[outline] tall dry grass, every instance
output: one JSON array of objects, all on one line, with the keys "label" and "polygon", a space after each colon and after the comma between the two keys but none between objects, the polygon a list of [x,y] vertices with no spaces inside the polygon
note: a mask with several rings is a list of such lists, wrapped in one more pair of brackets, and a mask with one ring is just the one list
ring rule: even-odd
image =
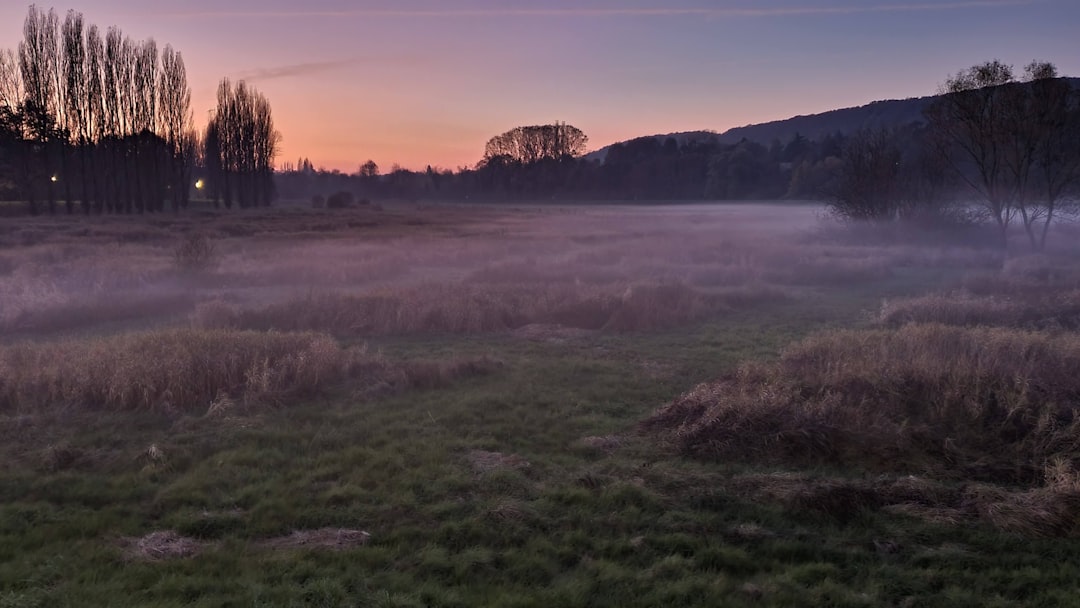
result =
[{"label": "tall dry grass", "polygon": [[192,321],[202,327],[237,327],[249,329],[295,331],[319,331],[348,336],[430,333],[466,333],[506,331],[532,324],[552,324],[581,329],[616,331],[640,331],[660,329],[694,321],[734,308],[787,297],[783,290],[762,286],[751,286],[705,292],[677,282],[596,286],[562,283],[540,284],[437,284],[382,290],[360,294],[326,292],[313,294],[260,308],[243,308],[218,302],[199,306]]},{"label": "tall dry grass", "polygon": [[1052,458],[1080,463],[1080,337],[998,328],[962,328],[934,324],[905,326],[897,330],[834,331],[791,345],[776,363],[744,365],[734,374],[719,381],[703,384],[661,408],[644,423],[644,428],[660,434],[684,452],[706,457],[752,459],[776,462],[844,462],[871,469],[931,471],[987,480],[1032,481]]},{"label": "tall dry grass", "polygon": [[39,343],[24,343],[0,347],[0,411],[28,412],[63,407],[133,410],[201,411],[222,394],[244,402],[274,403],[315,394],[346,382],[362,390],[441,385],[455,377],[489,371],[493,364],[487,360],[467,361],[392,363],[361,348],[342,348],[329,336],[311,333],[289,333],[224,330],[163,330],[92,339],[73,339]]},{"label": "tall dry grass", "polygon": [[1053,255],[1042,254],[1015,257],[1006,261],[999,272],[974,274],[961,279],[959,288],[946,292],[889,300],[883,303],[877,319],[881,324],[894,327],[907,323],[939,323],[962,326],[999,326],[1031,329],[1072,330],[1080,328],[1080,268],[1075,255]]},{"label": "tall dry grass", "polygon": [[1033,329],[1080,329],[1080,290],[1074,289],[1055,293],[1019,293],[1011,296],[999,295],[977,295],[965,290],[954,292],[888,300],[883,303],[877,319],[881,324],[894,327],[909,323],[937,323],[960,326],[1000,326]]}]

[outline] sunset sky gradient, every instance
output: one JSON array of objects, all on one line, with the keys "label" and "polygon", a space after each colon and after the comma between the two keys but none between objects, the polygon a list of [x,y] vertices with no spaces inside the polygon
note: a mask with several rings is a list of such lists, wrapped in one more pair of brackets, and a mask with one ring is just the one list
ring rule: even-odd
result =
[{"label": "sunset sky gradient", "polygon": [[[565,121],[587,132],[591,149],[640,135],[703,129],[716,130],[887,99],[932,95],[949,74],[994,57],[1019,68],[1034,59],[1054,61],[1064,75],[1080,76],[1080,3],[1075,0],[992,0],[903,2],[899,0],[743,0],[739,2],[691,0],[607,1],[603,0],[497,1],[189,0],[183,4],[130,0],[83,0],[77,5],[53,5],[61,15],[71,7],[99,26],[117,25],[135,39],[152,37],[183,52],[192,86],[196,123],[204,125],[219,78],[246,79],[269,97],[283,138],[281,162],[307,156],[317,165],[352,172],[369,157],[387,170],[394,162],[415,170],[429,165],[450,168],[476,164],[488,138],[516,126]],[[17,46],[28,4],[5,2],[0,6],[0,49]]]}]

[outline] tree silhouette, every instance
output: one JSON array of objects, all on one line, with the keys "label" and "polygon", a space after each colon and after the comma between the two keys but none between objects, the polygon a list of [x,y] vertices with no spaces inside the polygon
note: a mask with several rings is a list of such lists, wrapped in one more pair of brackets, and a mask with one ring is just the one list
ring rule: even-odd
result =
[{"label": "tree silhouette", "polygon": [[270,104],[263,95],[242,81],[234,85],[227,78],[218,85],[217,107],[207,129],[204,146],[208,175],[219,182],[212,187],[223,197],[226,208],[231,207],[235,198],[242,208],[269,205],[274,197],[273,172],[280,136],[275,129]]},{"label": "tree silhouette", "polygon": [[944,86],[944,93],[925,111],[941,155],[960,178],[981,196],[982,206],[998,227],[1004,245],[1009,226],[1019,217],[1033,249],[1045,247],[1046,234],[1057,212],[1058,202],[1066,189],[1080,177],[1080,161],[1076,144],[1077,98],[1071,86],[1057,79],[1053,64],[1034,62],[1027,67],[1024,81],[1016,80],[1012,67],[995,60],[974,66],[949,78]]},{"label": "tree silhouette", "polygon": [[522,164],[529,164],[546,160],[562,160],[576,157],[584,153],[589,138],[579,129],[563,122],[550,125],[519,127],[494,137],[488,141],[485,148],[484,163],[488,163],[497,158],[502,158]]}]

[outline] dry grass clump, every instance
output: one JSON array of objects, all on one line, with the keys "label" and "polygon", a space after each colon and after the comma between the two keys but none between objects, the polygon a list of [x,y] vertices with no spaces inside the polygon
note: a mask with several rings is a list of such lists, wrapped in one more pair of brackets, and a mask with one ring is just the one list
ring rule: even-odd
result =
[{"label": "dry grass clump", "polygon": [[342,349],[329,336],[305,333],[292,334],[231,331],[166,330],[94,339],[66,340],[35,344],[29,343],[0,347],[0,410],[31,411],[54,406],[71,406],[128,410],[158,408],[182,410],[203,409],[221,393],[254,400],[278,399],[288,395],[309,394],[353,376],[385,376],[390,365],[359,349]]},{"label": "dry grass clump", "polygon": [[324,528],[315,530],[298,530],[287,536],[268,539],[258,543],[263,548],[277,550],[320,550],[339,551],[365,545],[371,539],[371,534],[365,531],[339,528]]},{"label": "dry grass clump", "polygon": [[856,462],[868,468],[882,470],[911,469],[962,474],[968,478],[1029,482],[1039,476],[1039,465],[1057,456],[1071,462],[1080,459],[1080,336],[985,328],[968,329],[938,325],[909,325],[894,331],[836,331],[813,337],[789,347],[777,363],[744,365],[733,376],[699,386],[666,405],[643,423],[644,428],[661,434],[682,451],[700,456],[794,462]]},{"label": "dry grass clump", "polygon": [[965,326],[989,325],[1035,329],[1080,329],[1080,272],[1075,255],[1057,255],[1040,254],[1014,257],[1005,261],[1001,271],[991,274],[977,274],[964,278],[959,289],[953,291],[885,301],[878,316],[879,323],[888,326],[931,322]]},{"label": "dry grass clump", "polygon": [[531,466],[529,462],[517,455],[498,452],[479,450],[473,450],[468,453],[467,457],[470,467],[474,473],[480,474],[484,474],[503,469],[520,470],[528,469]]},{"label": "dry grass clump", "polygon": [[356,386],[360,392],[394,392],[406,388],[441,388],[456,379],[493,373],[502,363],[486,357],[432,362],[422,361],[392,362],[358,347],[344,349],[325,334],[187,329],[146,332],[94,339],[74,339],[43,343],[27,343],[0,347],[0,410],[29,411],[68,406],[122,410],[152,409],[205,412],[213,415],[226,414],[238,405],[280,403],[286,398],[308,396],[345,382]]},{"label": "dry grass clump", "polygon": [[258,309],[239,311],[239,326],[252,329],[272,329],[290,331],[323,331],[341,335],[382,335],[428,333],[464,333],[508,331],[535,324],[553,325],[586,330],[639,331],[662,328],[700,319],[727,309],[785,297],[781,290],[764,286],[739,287],[713,293],[698,291],[678,282],[602,287],[568,284],[502,284],[498,285],[438,284],[382,290],[364,294],[318,293]]},{"label": "dry grass clump", "polygon": [[221,299],[216,299],[197,303],[190,316],[191,326],[197,329],[235,329],[239,327],[239,317],[240,311],[239,307]]},{"label": "dry grass clump", "polygon": [[1014,326],[1018,324],[1023,315],[1023,311],[1017,302],[993,297],[977,296],[967,292],[958,292],[953,294],[932,294],[914,297],[893,299],[884,301],[877,318],[878,322],[884,325],[893,327],[909,323],[938,323],[964,326],[993,325]]},{"label": "dry grass clump", "polygon": [[602,328],[615,331],[633,331],[655,329],[677,325],[701,318],[726,306],[715,298],[677,282],[630,286],[625,291]]},{"label": "dry grass clump", "polygon": [[184,537],[173,531],[157,531],[138,538],[126,538],[122,540],[126,556],[130,559],[146,561],[159,561],[171,559],[179,559],[191,557],[198,553],[204,546],[195,539]]}]

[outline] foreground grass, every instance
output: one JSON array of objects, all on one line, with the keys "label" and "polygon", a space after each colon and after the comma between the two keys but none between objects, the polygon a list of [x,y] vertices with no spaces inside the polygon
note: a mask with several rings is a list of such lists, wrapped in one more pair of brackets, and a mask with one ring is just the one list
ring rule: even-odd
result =
[{"label": "foreground grass", "polygon": [[[151,411],[123,414],[56,411],[45,417],[4,416],[0,426],[0,606],[414,606],[907,605],[974,606],[1071,605],[1080,586],[1080,559],[1074,540],[1024,539],[980,524],[940,525],[880,510],[860,509],[843,520],[825,511],[757,500],[734,482],[770,472],[748,464],[707,465],[678,458],[628,430],[659,404],[747,358],[770,357],[791,341],[821,327],[856,325],[883,292],[907,288],[900,280],[803,304],[779,303],[667,332],[525,339],[505,334],[384,339],[370,346],[391,360],[496,355],[506,366],[492,375],[461,379],[441,388],[380,397],[338,392],[223,417],[180,416]],[[127,539],[169,529],[198,544],[195,556],[149,561],[130,554]],[[326,527],[369,532],[368,541],[337,551],[313,546],[281,549],[266,540]]]}]

